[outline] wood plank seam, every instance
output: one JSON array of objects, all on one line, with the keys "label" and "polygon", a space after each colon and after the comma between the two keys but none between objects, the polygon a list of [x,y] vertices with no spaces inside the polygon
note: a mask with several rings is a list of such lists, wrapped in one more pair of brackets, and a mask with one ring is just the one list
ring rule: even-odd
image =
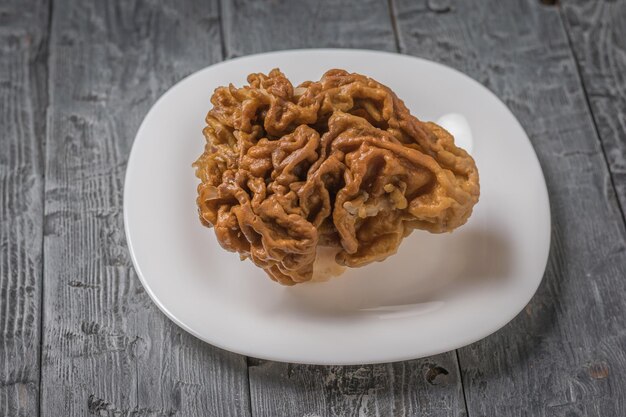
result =
[{"label": "wood plank seam", "polygon": [[225,33],[224,26],[224,22],[223,13],[222,2],[223,1],[219,0],[215,3],[217,3],[217,9],[219,25],[220,42],[221,52],[221,61],[227,60],[226,49]]},{"label": "wood plank seam", "polygon": [[463,401],[467,417],[470,417],[470,414],[467,402],[466,390],[465,385],[463,380],[463,376],[460,358],[458,349],[455,349],[455,353],[457,368],[457,373],[458,371],[461,387],[461,389],[463,397]]},{"label": "wood plank seam", "polygon": [[[48,158],[47,153],[48,149],[47,145],[49,132],[48,113],[50,105],[50,61],[51,55],[50,46],[50,42],[52,31],[52,20],[55,0],[48,0],[48,13],[45,31],[46,35],[45,50],[45,64],[46,72],[45,77],[46,81],[45,90],[45,102],[46,104],[44,121],[45,127],[42,137],[43,150],[42,155],[42,207],[41,220],[43,227],[45,226],[46,206],[46,165]],[[41,267],[40,294],[40,303],[38,361],[39,373],[38,400],[38,416],[42,416],[43,401],[42,403],[41,398],[43,375],[43,364],[44,328],[44,317],[45,313],[44,304],[44,296],[45,286],[43,277],[45,276],[45,233],[42,233],[41,240],[41,252],[42,256]]]},{"label": "wood plank seam", "polygon": [[395,12],[394,0],[388,0],[388,1],[387,5],[393,31],[395,44],[397,52],[401,52],[400,42],[397,23]]},{"label": "wood plank seam", "polygon": [[254,365],[251,364],[251,358],[247,356],[245,357],[246,365],[246,374],[248,386],[248,409],[249,415],[250,417],[254,417],[255,416],[252,404],[252,390],[250,378],[250,367]]}]

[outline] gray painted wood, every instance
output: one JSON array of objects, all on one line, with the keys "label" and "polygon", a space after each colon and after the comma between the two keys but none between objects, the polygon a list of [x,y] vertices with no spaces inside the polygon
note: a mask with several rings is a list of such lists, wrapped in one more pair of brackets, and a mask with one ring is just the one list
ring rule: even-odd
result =
[{"label": "gray painted wood", "polygon": [[382,0],[342,1],[325,0],[315,1],[295,0],[221,0],[226,57],[230,57],[283,49],[322,47],[339,47],[362,48],[395,51],[396,47],[393,30],[386,1]]},{"label": "gray painted wood", "polygon": [[[59,0],[54,3],[51,40],[49,120],[45,193],[44,272],[44,302],[41,409],[43,416],[249,416],[249,398],[245,358],[204,344],[180,329],[161,314],[145,292],[133,270],[123,231],[122,206],[123,180],[127,159],[136,130],[149,107],[166,89],[184,76],[222,58],[217,4],[202,0],[175,3],[152,0],[82,1]],[[146,208],[158,203],[158,199],[146,202]]]},{"label": "gray painted wood", "polygon": [[424,359],[387,364],[360,366],[307,366],[252,360],[249,367],[252,416],[288,417],[297,416],[317,417],[344,416],[466,416],[465,408],[456,357],[453,352]]},{"label": "gray painted wood", "polygon": [[613,1],[603,0],[599,1],[561,0],[561,8],[564,22],[571,41],[571,46],[576,57],[596,126],[601,140],[621,206],[622,212],[626,215],[626,1]]},{"label": "gray painted wood", "polygon": [[[120,415],[188,415],[331,416],[335,415],[464,416],[463,381],[470,416],[626,416],[626,307],[621,299],[626,289],[626,236],[615,190],[625,208],[624,170],[624,2],[562,0],[561,10],[535,2],[392,0],[393,21],[384,1],[349,2],[221,1],[225,52],[232,56],[285,48],[331,46],[395,50],[394,25],[402,51],[446,63],[471,75],[498,94],[512,109],[531,137],[543,167],[550,192],[553,222],[552,252],[544,282],[526,310],[500,332],[459,352],[461,373],[454,353],[403,363],[357,367],[302,366],[249,359],[250,388],[249,392],[245,358],[203,344],[169,322],[153,305],[133,273],[123,235],[121,213],[124,168],[135,131],[151,103],[177,79],[221,58],[218,9],[213,2],[196,0],[170,5],[152,0],[102,2],[55,0],[50,65],[47,69],[48,9],[46,2],[20,0],[0,4],[0,354],[0,416],[38,415],[42,237],[44,241],[43,326],[41,412],[49,416]],[[593,115],[589,112],[564,27],[569,33]],[[43,138],[47,129],[45,223],[43,218]],[[46,128],[45,107],[50,100],[49,124]],[[600,138],[611,170],[610,176]]]},{"label": "gray painted wood", "polygon": [[[253,416],[398,416],[465,416],[465,407],[455,352],[450,352],[427,359],[385,365],[337,367],[293,365],[268,361],[250,360],[249,374],[252,412]],[[222,1],[224,39],[227,56],[243,55],[271,50],[308,47],[355,47],[395,51],[396,43],[388,7],[386,1],[346,2],[322,1],[318,2],[298,1]]]},{"label": "gray painted wood", "polygon": [[41,137],[45,131],[46,85],[46,73],[48,5],[45,1],[20,1],[4,1],[0,6],[0,302],[0,416],[12,417],[37,415],[39,407],[39,358],[42,251],[43,179]]},{"label": "gray painted wood", "polygon": [[550,196],[553,225],[551,254],[547,271],[540,289],[528,306],[514,321],[492,336],[459,351],[461,369],[470,416],[625,416],[626,412],[626,306],[622,298],[626,290],[626,234],[605,160],[603,156],[558,9],[533,0],[504,2],[499,0],[452,1],[439,4],[440,11],[432,10],[425,1],[394,0],[400,43],[403,51],[445,63],[470,75],[488,87],[509,105],[528,133],[535,147],[545,174]]}]

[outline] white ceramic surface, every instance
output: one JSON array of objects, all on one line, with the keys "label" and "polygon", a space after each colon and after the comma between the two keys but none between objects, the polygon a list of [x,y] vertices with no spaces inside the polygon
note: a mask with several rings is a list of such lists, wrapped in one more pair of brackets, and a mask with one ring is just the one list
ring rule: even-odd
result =
[{"label": "white ceramic surface", "polygon": [[[250,356],[281,361],[321,364],[353,364],[387,362],[427,356],[461,347],[495,332],[520,312],[535,292],[543,276],[549,251],[550,233],[549,203],[543,174],[526,133],[505,105],[483,86],[459,72],[431,61],[389,53],[357,50],[295,50],[248,56],[214,65],[189,76],[164,94],[150,110],[137,134],[128,165],[124,197],[124,213],[127,238],[137,273],[150,296],[163,312],[184,329],[215,346]],[[241,262],[238,255],[224,251],[216,241],[213,231],[199,225],[195,202],[197,181],[190,165],[203,150],[204,140],[201,132],[214,88],[231,83],[242,86],[248,73],[268,71],[277,66],[295,83],[318,78],[328,69],[341,68],[369,75],[395,90],[414,114],[424,120],[440,120],[452,130],[459,127],[465,146],[470,146],[480,172],[481,197],[468,224],[451,234],[437,235],[416,231],[402,243],[398,254],[383,262],[352,270],[328,282],[284,287],[271,281],[249,261]]]}]

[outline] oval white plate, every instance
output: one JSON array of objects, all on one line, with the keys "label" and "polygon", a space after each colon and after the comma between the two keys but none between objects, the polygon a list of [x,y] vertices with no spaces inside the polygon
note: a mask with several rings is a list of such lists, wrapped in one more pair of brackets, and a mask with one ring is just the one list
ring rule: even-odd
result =
[{"label": "oval white plate", "polygon": [[[148,293],[163,312],[181,327],[203,340],[224,349],[259,358],[291,362],[321,364],[355,364],[397,361],[427,356],[461,347],[487,336],[509,322],[531,298],[540,283],[547,261],[550,237],[550,217],[547,193],[542,171],[527,135],[507,107],[483,86],[459,72],[428,60],[381,52],[337,49],[284,51],[244,57],[214,65],[189,76],[165,93],[149,112],[138,131],[128,164],[124,196],[124,213],[126,233],[135,268]],[[473,134],[472,152],[481,175],[481,197],[468,224],[452,234],[438,235],[417,231],[404,241],[396,255],[383,262],[352,270],[328,282],[284,287],[271,281],[249,261],[241,262],[238,255],[224,251],[216,241],[213,230],[200,226],[195,203],[197,182],[190,165],[203,150],[204,140],[201,132],[214,88],[231,83],[242,86],[250,72],[267,72],[277,66],[296,84],[307,79],[317,80],[327,69],[342,68],[368,75],[391,87],[403,99],[413,114],[423,120],[436,120],[447,113],[464,116]]]}]

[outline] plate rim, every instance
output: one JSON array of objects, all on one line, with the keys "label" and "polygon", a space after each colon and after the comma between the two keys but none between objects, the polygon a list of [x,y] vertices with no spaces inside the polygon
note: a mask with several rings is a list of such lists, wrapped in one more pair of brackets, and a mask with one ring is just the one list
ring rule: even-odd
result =
[{"label": "plate rim", "polygon": [[[233,353],[251,357],[285,363],[320,365],[357,365],[391,363],[422,358],[455,350],[470,345],[499,331],[516,317],[533,298],[544,279],[552,247],[552,213],[549,195],[544,173],[535,148],[526,130],[506,103],[488,88],[468,75],[450,66],[424,58],[394,52],[355,48],[297,48],[251,54],[223,60],[199,69],[184,77],[172,85],[150,106],[136,132],[128,157],[124,178],[123,201],[123,216],[125,237],[134,269],[145,291],[163,314],[181,328],[195,337],[213,346]],[[446,350],[434,349],[423,354],[396,355],[392,358],[381,358],[386,355],[377,355],[380,359],[348,361],[344,360],[313,360],[305,355],[292,355],[264,353],[260,355],[245,347],[235,347],[216,339],[211,339],[197,332],[171,312],[156,295],[148,282],[137,260],[129,224],[128,184],[132,174],[133,161],[137,158],[137,140],[145,129],[150,115],[161,102],[166,100],[175,88],[203,72],[239,61],[252,59],[262,56],[315,53],[334,53],[388,55],[403,59],[420,61],[455,73],[467,81],[476,85],[501,104],[524,134],[530,147],[532,159],[541,177],[540,192],[546,204],[547,224],[544,234],[548,249],[539,263],[543,271],[541,278],[537,280],[532,291],[521,307],[507,315],[503,315],[492,329],[476,333],[464,343],[451,343]]]}]

